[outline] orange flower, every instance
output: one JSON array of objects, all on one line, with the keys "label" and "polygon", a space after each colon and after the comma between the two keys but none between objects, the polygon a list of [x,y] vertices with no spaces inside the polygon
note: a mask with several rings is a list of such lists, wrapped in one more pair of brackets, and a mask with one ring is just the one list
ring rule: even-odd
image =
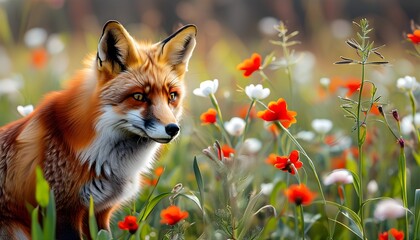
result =
[{"label": "orange flower", "polygon": [[[247,106],[243,106],[238,109],[237,114],[240,118],[245,119],[247,115],[249,109],[249,105],[245,105]],[[255,107],[253,107],[249,113],[249,119],[253,119],[256,118],[257,115]]]},{"label": "orange flower", "polygon": [[410,41],[411,39],[411,42],[415,44],[419,44],[420,42],[420,29],[416,29],[418,30],[414,30],[413,33],[407,34],[407,37]]},{"label": "orange flower", "polygon": [[125,221],[119,221],[118,223],[118,227],[122,230],[127,230],[132,234],[133,234],[137,231],[138,227],[137,218],[134,216],[126,216],[124,220]]},{"label": "orange flower", "polygon": [[222,149],[223,156],[227,158],[228,156],[229,158],[231,153],[235,153],[235,149],[231,148],[229,145],[225,144],[224,146],[223,144],[221,151]]},{"label": "orange flower", "polygon": [[303,165],[303,163],[299,161],[299,151],[295,150],[293,150],[288,157],[286,156],[278,156],[277,155],[276,160],[273,165],[275,165],[273,166],[280,169],[283,171],[291,173],[293,176],[295,173],[295,169],[298,169],[302,167]]},{"label": "orange flower", "polygon": [[265,162],[270,165],[274,165],[273,166],[276,164],[277,156],[277,155],[273,153],[271,154],[266,158]]},{"label": "orange flower", "polygon": [[45,65],[47,61],[48,56],[47,51],[43,48],[40,48],[33,50],[31,54],[31,61],[33,66],[39,69],[43,68]]},{"label": "orange flower", "polygon": [[378,240],[388,240],[388,232],[382,232],[384,233],[380,233],[378,236]]},{"label": "orange flower", "polygon": [[211,108],[204,112],[205,113],[201,114],[200,119],[203,124],[212,124],[216,123],[216,119],[217,113],[215,109]]},{"label": "orange flower", "polygon": [[308,205],[312,202],[316,195],[317,194],[312,192],[305,186],[307,185],[302,184],[296,185],[298,184],[293,184],[287,189],[284,192],[289,201],[289,202],[294,203],[297,205]]},{"label": "orange flower", "polygon": [[160,166],[154,170],[154,176],[150,177],[144,176],[142,179],[142,183],[146,185],[153,186],[155,186],[158,182],[159,177],[161,176],[164,170],[164,167]]},{"label": "orange flower", "polygon": [[289,128],[293,123],[296,123],[296,118],[294,117],[298,114],[294,111],[288,111],[287,109],[287,105],[286,101],[282,98],[279,98],[277,102],[270,102],[268,106],[268,109],[263,111],[259,111],[257,114],[258,117],[266,121],[274,121],[278,120],[285,128]]},{"label": "orange flower", "polygon": [[167,208],[162,210],[160,214],[161,218],[160,224],[161,223],[167,224],[169,225],[173,225],[184,219],[188,217],[188,212],[184,211],[180,211],[182,210],[178,207],[173,205]]},{"label": "orange flower", "polygon": [[156,168],[154,172],[155,174],[155,176],[160,177],[164,171],[164,167],[160,166]]},{"label": "orange flower", "polygon": [[346,167],[347,160],[347,156],[344,151],[342,154],[336,157],[332,158],[331,159],[331,168],[334,169],[341,169]]},{"label": "orange flower", "polygon": [[245,76],[243,77],[249,77],[252,73],[260,69],[262,59],[260,55],[256,53],[255,53],[253,54],[252,54],[251,58],[245,60],[237,66],[238,69],[244,71],[243,75]]},{"label": "orange flower", "polygon": [[350,97],[352,94],[360,89],[361,84],[360,80],[356,79],[347,82],[343,84],[343,87],[347,88],[348,90],[346,94],[346,97]]},{"label": "orange flower", "polygon": [[379,116],[380,114],[381,116],[381,114],[378,108],[378,103],[376,102],[372,104],[370,111],[371,114]]},{"label": "orange flower", "polygon": [[389,232],[391,233],[391,234],[395,239],[396,240],[403,240],[404,238],[404,232],[402,231],[398,231],[397,229],[393,228],[391,228]]},{"label": "orange flower", "polygon": [[280,134],[280,130],[278,126],[275,124],[269,124],[266,128],[269,132],[273,134],[274,137],[278,136]]}]

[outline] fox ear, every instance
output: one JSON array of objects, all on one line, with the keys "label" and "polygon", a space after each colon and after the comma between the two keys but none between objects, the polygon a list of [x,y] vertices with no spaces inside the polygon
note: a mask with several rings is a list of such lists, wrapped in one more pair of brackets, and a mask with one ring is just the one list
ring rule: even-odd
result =
[{"label": "fox ear", "polygon": [[136,57],[137,51],[135,51],[135,44],[133,39],[125,29],[119,22],[115,21],[108,21],[104,26],[102,35],[99,41],[98,48],[97,56],[98,70],[103,71],[107,71],[111,74],[117,74],[122,71],[126,70],[127,67],[130,61],[135,61]]},{"label": "fox ear", "polygon": [[195,25],[186,25],[170,36],[164,40],[160,42],[161,48],[161,59],[168,62],[175,70],[184,72],[188,70],[188,63],[196,44],[195,38],[197,33],[197,29]]}]

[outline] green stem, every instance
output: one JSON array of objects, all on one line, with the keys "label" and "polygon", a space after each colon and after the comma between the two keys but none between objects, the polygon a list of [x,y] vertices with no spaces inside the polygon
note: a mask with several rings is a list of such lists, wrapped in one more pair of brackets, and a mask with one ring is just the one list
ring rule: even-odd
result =
[{"label": "green stem", "polygon": [[[298,226],[300,225],[301,234],[302,240],[306,239],[305,238],[305,227],[304,218],[303,209],[302,205],[296,205],[296,214],[299,221],[298,222]],[[298,237],[298,234],[297,235]]]},{"label": "green stem", "polygon": [[417,138],[417,150],[420,150],[420,134],[418,129],[415,123],[415,118],[417,106],[415,97],[414,96],[413,91],[409,91],[409,96],[411,104],[412,116],[413,119],[412,120],[413,127],[414,127]]},{"label": "green stem", "polygon": [[[358,160],[359,164],[358,166],[359,184],[358,189],[359,187],[359,216],[361,220],[361,223],[363,232],[363,236],[365,239],[366,233],[365,235],[364,220],[363,203],[364,199],[363,192],[363,173],[364,165],[363,154],[362,149],[364,141],[364,137],[366,133],[362,133],[361,130],[366,131],[366,129],[362,129],[361,126],[363,123],[360,122],[361,113],[362,107],[362,95],[365,79],[365,64],[366,60],[364,59],[363,58],[362,65],[362,70],[361,74],[362,76],[357,106],[357,120],[356,118],[357,130],[358,151],[359,153]],[[364,46],[364,38],[363,41],[362,46]]]},{"label": "green stem", "polygon": [[218,123],[220,127],[223,136],[224,136],[227,143],[230,147],[233,147],[229,137],[229,135],[224,127],[224,122],[222,116],[221,110],[216,98],[214,94],[210,94],[209,96],[212,103],[215,108],[216,108],[217,116]]},{"label": "green stem", "polygon": [[241,143],[243,143],[245,139],[245,136],[249,127],[249,121],[250,111],[251,113],[253,106],[254,108],[255,102],[257,100],[253,99],[252,99],[251,103],[247,112],[245,119],[245,125],[246,123],[245,128],[243,134],[242,133]]},{"label": "green stem", "polygon": [[[407,189],[407,184],[406,165],[406,158],[404,150],[404,147],[401,147],[400,150],[399,163],[399,167],[401,186],[401,191],[403,202],[403,204],[404,208],[408,209]],[[405,218],[405,233],[406,239],[409,239],[409,227],[408,214],[406,211]]]}]

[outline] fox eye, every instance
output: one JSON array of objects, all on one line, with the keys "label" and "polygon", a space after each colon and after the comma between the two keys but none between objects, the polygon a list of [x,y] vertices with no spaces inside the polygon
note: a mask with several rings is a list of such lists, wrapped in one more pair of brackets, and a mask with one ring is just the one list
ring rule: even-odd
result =
[{"label": "fox eye", "polygon": [[134,99],[138,101],[145,101],[146,99],[147,98],[143,95],[145,94],[139,93],[134,93],[133,96]]},{"label": "fox eye", "polygon": [[171,92],[170,95],[170,102],[174,102],[176,99],[178,95],[176,92]]}]

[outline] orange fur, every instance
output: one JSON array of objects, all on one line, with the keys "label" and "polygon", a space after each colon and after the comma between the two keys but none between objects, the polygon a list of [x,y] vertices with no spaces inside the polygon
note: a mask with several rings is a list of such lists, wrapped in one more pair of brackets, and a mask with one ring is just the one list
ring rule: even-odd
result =
[{"label": "orange fur", "polygon": [[109,229],[109,221],[113,212],[120,204],[133,199],[140,186],[140,173],[147,171],[161,143],[166,143],[178,136],[178,121],[181,115],[183,92],[183,79],[195,42],[196,28],[192,25],[186,26],[163,41],[155,44],[145,44],[136,42],[118,22],[111,21],[106,24],[98,46],[97,58],[91,58],[89,67],[75,75],[65,90],[48,94],[31,115],[0,128],[0,238],[16,239],[25,236],[29,238],[31,219],[25,205],[36,206],[35,195],[35,167],[40,166],[55,195],[57,216],[57,239],[69,239],[89,237],[87,221],[89,196],[94,198],[97,221],[100,228]]}]

